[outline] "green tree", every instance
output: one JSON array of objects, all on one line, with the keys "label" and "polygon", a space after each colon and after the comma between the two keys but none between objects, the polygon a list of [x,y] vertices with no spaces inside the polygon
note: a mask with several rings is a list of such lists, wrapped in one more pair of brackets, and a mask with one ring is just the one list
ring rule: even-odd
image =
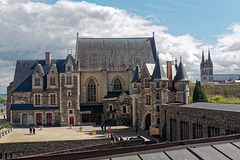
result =
[{"label": "green tree", "polygon": [[6,99],[4,98],[0,98],[0,103],[5,103],[6,101]]},{"label": "green tree", "polygon": [[193,103],[198,102],[207,102],[208,100],[204,89],[201,85],[200,81],[196,81],[196,83],[193,93]]}]

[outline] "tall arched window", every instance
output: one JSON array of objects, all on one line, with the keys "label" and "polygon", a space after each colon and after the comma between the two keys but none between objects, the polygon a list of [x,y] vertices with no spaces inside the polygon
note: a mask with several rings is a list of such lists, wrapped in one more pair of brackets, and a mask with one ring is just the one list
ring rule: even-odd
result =
[{"label": "tall arched window", "polygon": [[122,85],[121,81],[117,78],[114,82],[114,90],[122,90]]},{"label": "tall arched window", "polygon": [[96,101],[96,86],[95,82],[91,79],[88,84],[88,101],[90,101],[91,102]]}]

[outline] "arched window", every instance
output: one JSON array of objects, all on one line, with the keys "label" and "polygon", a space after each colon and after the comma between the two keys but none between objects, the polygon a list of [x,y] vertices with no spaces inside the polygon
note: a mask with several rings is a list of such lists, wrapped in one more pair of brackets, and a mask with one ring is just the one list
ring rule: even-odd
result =
[{"label": "arched window", "polygon": [[109,107],[109,111],[113,111],[113,106],[111,104]]},{"label": "arched window", "polygon": [[126,112],[126,106],[123,106],[122,109],[122,113],[125,114]]},{"label": "arched window", "polygon": [[90,101],[91,102],[96,101],[96,86],[95,82],[91,79],[88,84],[88,101]]},{"label": "arched window", "polygon": [[114,82],[114,90],[122,90],[122,85],[121,81],[117,78]]}]

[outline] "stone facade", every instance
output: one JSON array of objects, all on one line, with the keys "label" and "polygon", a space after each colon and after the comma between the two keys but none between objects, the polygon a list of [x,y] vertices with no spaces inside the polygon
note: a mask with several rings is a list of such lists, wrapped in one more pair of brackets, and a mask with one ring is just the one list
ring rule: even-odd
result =
[{"label": "stone facade", "polygon": [[[179,67],[176,63],[176,73],[174,81],[172,74],[172,63],[167,63],[168,67],[167,77],[156,52],[154,37],[145,38],[115,39],[81,39],[77,37],[76,48],[76,55],[75,60],[70,54],[64,59],[51,60],[51,52],[45,52],[45,60],[17,60],[16,69],[13,83],[8,88],[8,116],[15,125],[60,125],[64,126],[71,125],[80,125],[83,123],[93,123],[97,124],[110,123],[118,125],[136,125],[143,129],[147,129],[151,126],[155,126],[159,125],[160,114],[159,110],[164,103],[175,102],[188,103],[188,82],[186,73],[180,60]],[[139,70],[133,68],[137,65]],[[115,55],[118,57],[112,57],[109,55]],[[135,74],[138,74],[137,80]],[[142,49],[138,50],[141,45]]]},{"label": "stone facade", "polygon": [[[188,139],[204,138],[216,136],[220,136],[229,134],[238,133],[240,132],[240,127],[239,122],[240,118],[240,112],[216,109],[212,109],[197,107],[184,107],[188,105],[181,106],[180,104],[166,104],[161,106],[161,114],[160,116],[161,120],[165,125],[162,132],[163,140],[172,141]],[[226,106],[225,108],[229,107],[230,109],[230,104],[218,104]],[[199,131],[198,134],[200,135],[196,135],[197,131],[195,126],[198,126]],[[203,105],[201,103],[191,104],[197,106]],[[204,105],[211,105],[211,103],[207,103]],[[219,108],[223,108],[220,105]],[[185,132],[184,130],[185,125]],[[240,105],[236,106],[237,107]]]}]

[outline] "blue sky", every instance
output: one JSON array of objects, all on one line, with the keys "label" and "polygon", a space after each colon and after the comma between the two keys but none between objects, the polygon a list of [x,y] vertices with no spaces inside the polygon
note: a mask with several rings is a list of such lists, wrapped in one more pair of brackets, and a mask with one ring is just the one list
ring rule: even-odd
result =
[{"label": "blue sky", "polygon": [[[98,5],[108,6],[116,8],[123,9],[129,12],[129,13],[133,13],[143,17],[146,19],[153,21],[153,24],[160,25],[168,27],[168,33],[178,36],[185,34],[189,34],[193,36],[207,44],[211,44],[215,43],[218,36],[227,33],[228,31],[227,29],[230,24],[240,21],[240,0],[232,0],[228,1],[224,0],[84,0],[87,2],[94,3]],[[43,2],[50,4],[56,3],[56,0],[43,0]],[[75,1],[80,1],[78,0],[72,0]]]},{"label": "blue sky", "polygon": [[6,89],[9,83],[13,81],[16,61],[20,59],[44,59],[44,52],[51,51],[53,59],[60,58],[66,58],[67,50],[75,51],[76,37],[77,31],[80,37],[102,38],[133,37],[147,37],[152,36],[152,32],[155,31],[155,36],[156,48],[160,55],[160,59],[163,64],[181,56],[188,76],[191,81],[199,80],[200,76],[200,67],[202,49],[206,52],[210,48],[214,67],[213,74],[226,73],[236,73],[240,74],[240,15],[240,0],[231,0],[227,1],[221,0],[102,0],[70,1],[64,0],[60,1],[52,0],[0,0],[0,93],[6,93]]}]

